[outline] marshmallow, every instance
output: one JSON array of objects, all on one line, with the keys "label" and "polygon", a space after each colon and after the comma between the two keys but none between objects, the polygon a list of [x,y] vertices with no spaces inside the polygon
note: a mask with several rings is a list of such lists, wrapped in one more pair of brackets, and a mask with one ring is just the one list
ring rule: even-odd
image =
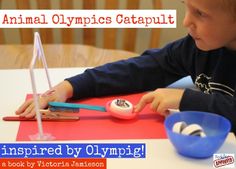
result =
[{"label": "marshmallow", "polygon": [[187,125],[185,122],[181,121],[176,123],[173,125],[172,131],[176,133],[181,133],[182,131]]},{"label": "marshmallow", "polygon": [[205,133],[204,133],[203,129],[200,125],[196,124],[192,124],[187,126],[182,130],[181,134],[186,135],[198,136],[202,137],[206,137]]},{"label": "marshmallow", "polygon": [[122,99],[116,99],[112,101],[110,105],[110,111],[117,113],[127,113],[127,114],[132,112],[133,110],[133,106],[129,101]]},{"label": "marshmallow", "polygon": [[192,124],[188,125],[183,121],[179,121],[181,122],[176,122],[173,126],[172,130],[173,132],[185,135],[198,136],[202,137],[206,137],[206,135],[201,126],[197,124]]}]

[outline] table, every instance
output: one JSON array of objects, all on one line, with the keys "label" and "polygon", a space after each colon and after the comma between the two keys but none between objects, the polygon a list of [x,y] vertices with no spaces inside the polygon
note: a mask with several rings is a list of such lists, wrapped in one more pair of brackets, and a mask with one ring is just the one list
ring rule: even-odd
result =
[{"label": "table", "polygon": [[[127,58],[135,56],[138,56],[138,54],[126,51],[120,50],[112,50],[94,47],[92,46],[76,44],[43,44],[44,51],[49,68],[64,67],[92,67],[97,66],[105,63]],[[0,69],[9,69],[28,68],[32,57],[33,49],[33,45],[0,45],[0,52],[1,50],[0,59]],[[36,67],[42,67],[42,65],[39,61],[36,65]]]},{"label": "table", "polygon": [[[168,139],[145,139],[141,140],[103,140],[87,141],[90,143],[129,143],[133,143],[137,142],[146,144],[146,159],[107,159],[107,169],[118,169],[122,168],[137,169],[144,169],[142,168],[154,169],[158,168],[165,169],[175,168],[176,169],[211,169],[213,165],[213,160],[212,158],[197,160],[183,157],[177,154]],[[0,74],[1,84],[0,93],[1,103],[0,105],[1,109],[0,118],[7,115],[14,115],[14,112],[20,104],[24,101],[26,93],[32,93],[31,88],[29,72],[27,69],[9,69],[7,70],[0,70]],[[61,81],[65,78],[83,72],[86,68],[54,68],[49,70],[52,82],[54,85]],[[5,122],[1,120],[0,125],[1,130],[0,141],[3,142],[14,142],[15,140],[19,124],[18,122]],[[236,153],[236,140],[233,134],[229,134],[228,138],[224,144],[218,152],[219,153]],[[39,92],[42,92],[48,89],[47,83],[41,83],[46,80],[43,69],[36,69],[35,72],[36,76],[36,80],[40,85],[37,86]],[[86,143],[86,141],[79,141],[79,140],[75,143]]]}]

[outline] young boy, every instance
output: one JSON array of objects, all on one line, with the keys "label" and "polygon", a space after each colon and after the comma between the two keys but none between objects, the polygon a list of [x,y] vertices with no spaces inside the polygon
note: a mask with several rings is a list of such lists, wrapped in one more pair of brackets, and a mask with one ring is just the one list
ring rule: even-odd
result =
[{"label": "young boy", "polygon": [[[179,109],[182,111],[186,110],[205,111],[223,115],[231,121],[232,125],[232,130],[236,133],[236,100],[235,96],[236,76],[235,72],[236,68],[236,0],[185,0],[184,3],[186,7],[186,13],[184,21],[184,26],[188,28],[189,35],[179,40],[169,44],[165,47],[161,49],[153,49],[145,51],[141,56],[108,64],[98,67],[86,70],[84,73],[67,79],[56,86],[52,90],[45,93],[40,99],[40,108],[46,108],[49,101],[65,101],[70,98],[75,99],[79,99],[87,97],[110,95],[148,91],[153,90],[142,97],[140,101],[135,107],[135,111],[138,112],[142,110],[146,104],[150,103],[153,110],[164,115],[168,113],[168,109]],[[196,86],[200,91],[185,89],[169,89],[164,87],[189,74]],[[33,100],[27,100],[15,113],[22,116],[30,117],[35,116]]]}]

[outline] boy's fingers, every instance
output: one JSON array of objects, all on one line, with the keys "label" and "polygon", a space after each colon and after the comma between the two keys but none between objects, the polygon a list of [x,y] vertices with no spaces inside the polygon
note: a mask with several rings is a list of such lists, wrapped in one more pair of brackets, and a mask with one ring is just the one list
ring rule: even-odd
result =
[{"label": "boy's fingers", "polygon": [[158,112],[158,109],[160,102],[156,97],[155,100],[154,98],[150,106],[151,110],[155,112]]},{"label": "boy's fingers", "polygon": [[17,109],[15,113],[18,115],[23,113],[23,111],[24,113],[26,109],[32,104],[33,100],[32,99],[25,101],[18,109],[18,111]]},{"label": "boy's fingers", "polygon": [[169,110],[167,110],[161,113],[160,114],[165,117],[166,117],[170,114]]},{"label": "boy's fingers", "polygon": [[25,112],[23,112],[19,115],[22,117],[27,117],[32,116],[28,114],[30,114],[33,109],[34,111],[34,105],[32,104],[28,106],[24,111]]},{"label": "boy's fingers", "polygon": [[24,117],[29,118],[31,118],[35,117],[36,113],[34,108]]},{"label": "boy's fingers", "polygon": [[143,96],[135,107],[134,111],[136,112],[140,112],[145,106],[147,104],[151,102],[152,102],[153,98],[153,94],[151,93],[149,93]]},{"label": "boy's fingers", "polygon": [[164,107],[158,106],[157,111],[158,113],[164,116],[165,116],[165,115],[167,112],[166,108],[165,110]]}]

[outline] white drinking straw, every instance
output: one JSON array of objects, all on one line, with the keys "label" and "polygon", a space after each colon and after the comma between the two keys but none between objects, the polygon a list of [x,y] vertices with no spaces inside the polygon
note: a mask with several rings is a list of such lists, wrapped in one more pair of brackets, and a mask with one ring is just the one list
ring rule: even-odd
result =
[{"label": "white drinking straw", "polygon": [[35,139],[38,140],[47,140],[47,138],[45,138],[45,135],[43,131],[41,114],[40,113],[39,100],[36,88],[36,85],[34,73],[34,69],[36,61],[36,59],[41,59],[43,66],[45,70],[49,87],[50,90],[52,87],[51,82],[49,76],[48,69],[44,53],[40,37],[38,32],[35,32],[34,37],[34,41],[33,56],[30,65],[29,70],[30,68],[31,85],[32,83],[33,97],[35,106],[36,116],[38,128],[38,138]]}]

